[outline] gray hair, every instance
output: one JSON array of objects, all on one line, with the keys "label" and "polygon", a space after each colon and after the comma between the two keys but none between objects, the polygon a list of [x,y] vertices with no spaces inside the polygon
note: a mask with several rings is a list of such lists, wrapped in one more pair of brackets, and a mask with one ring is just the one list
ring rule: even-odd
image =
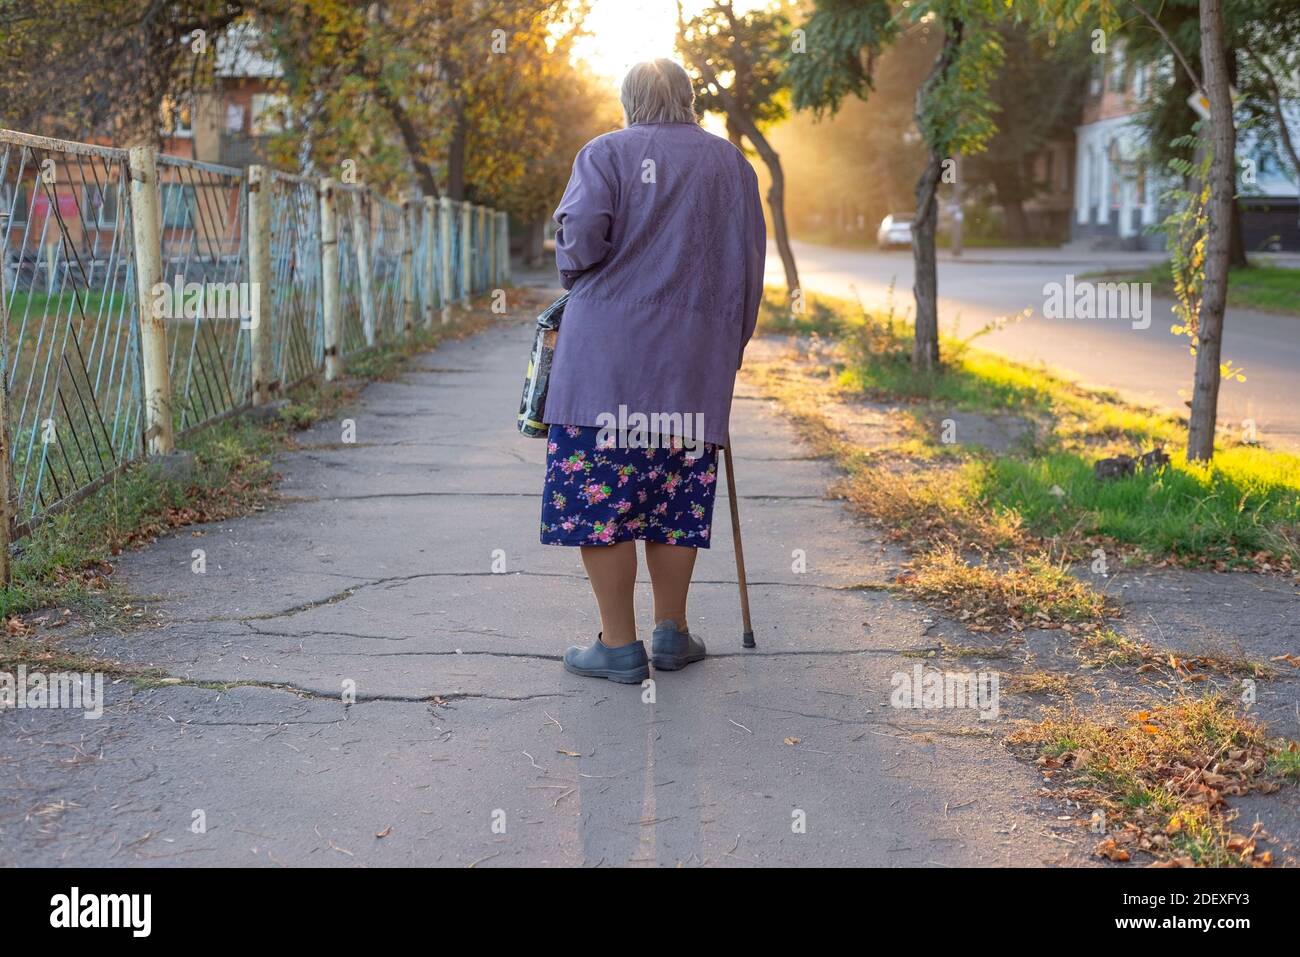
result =
[{"label": "gray hair", "polygon": [[628,72],[621,87],[621,100],[627,124],[646,123],[699,123],[694,108],[694,93],[690,77],[680,65],[670,59],[660,58],[655,60],[637,63]]}]

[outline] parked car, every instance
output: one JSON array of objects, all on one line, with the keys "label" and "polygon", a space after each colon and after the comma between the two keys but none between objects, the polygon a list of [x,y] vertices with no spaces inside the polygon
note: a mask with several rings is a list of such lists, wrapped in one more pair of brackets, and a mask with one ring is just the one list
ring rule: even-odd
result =
[{"label": "parked car", "polygon": [[914,215],[910,213],[895,213],[887,215],[882,221],[877,233],[877,245],[882,249],[894,246],[910,246],[912,241],[912,234],[911,225]]}]

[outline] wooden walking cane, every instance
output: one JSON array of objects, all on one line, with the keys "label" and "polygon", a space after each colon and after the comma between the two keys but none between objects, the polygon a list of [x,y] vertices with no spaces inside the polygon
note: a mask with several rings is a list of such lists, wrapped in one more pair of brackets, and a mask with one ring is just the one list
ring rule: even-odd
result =
[{"label": "wooden walking cane", "polygon": [[724,456],[736,562],[743,626],[742,646],[746,648],[756,648],[751,620],[737,499],[732,451],[730,445],[724,447]]}]

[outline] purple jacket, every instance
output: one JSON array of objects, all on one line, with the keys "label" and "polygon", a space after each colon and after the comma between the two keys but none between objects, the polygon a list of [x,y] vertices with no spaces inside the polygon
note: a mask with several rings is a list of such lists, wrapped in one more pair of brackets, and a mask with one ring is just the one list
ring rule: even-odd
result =
[{"label": "purple jacket", "polygon": [[556,212],[556,259],[564,288],[572,290],[559,333],[545,409],[546,423],[595,427],[602,412],[618,417],[620,405],[629,413],[702,415],[703,440],[726,446],[734,379],[755,326],[763,285],[766,233],[755,173],[743,154],[727,141],[690,123],[645,123],[597,137],[578,152],[569,184]]}]

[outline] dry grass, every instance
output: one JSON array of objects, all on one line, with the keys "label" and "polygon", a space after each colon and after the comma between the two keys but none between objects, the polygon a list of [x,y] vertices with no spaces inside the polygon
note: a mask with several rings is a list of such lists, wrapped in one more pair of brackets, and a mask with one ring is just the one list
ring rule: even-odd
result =
[{"label": "dry grass", "polygon": [[852,470],[849,476],[836,485],[836,493],[862,515],[880,523],[891,539],[901,542],[915,550],[944,547],[990,551],[1013,548],[1026,543],[1023,530],[1016,514],[977,507],[965,469],[959,465],[942,464],[903,470],[867,465]]},{"label": "dry grass", "polygon": [[[1045,554],[1045,545],[1026,532],[1014,511],[987,509],[977,495],[978,470],[967,463],[914,456],[908,430],[899,430],[901,440],[867,450],[854,444],[827,411],[841,390],[832,377],[794,371],[788,365],[748,365],[748,376],[781,404],[799,432],[817,454],[830,458],[845,474],[833,489],[859,515],[879,525],[887,536],[917,555],[911,571],[897,580],[904,589],[917,597],[940,602],[975,631],[1101,624],[1107,607],[1101,595],[1084,582],[1073,579]],[[1005,568],[968,564],[959,555],[965,551],[1005,555]]]},{"label": "dry grass", "polygon": [[1033,749],[1045,779],[1066,785],[1063,796],[1103,813],[1108,827],[1095,852],[1114,861],[1129,861],[1136,852],[1179,866],[1268,866],[1273,855],[1260,847],[1261,834],[1242,835],[1232,831],[1233,816],[1225,797],[1276,790],[1295,760],[1296,744],[1269,739],[1261,723],[1239,714],[1231,702],[1215,695],[1201,698],[1185,697],[1141,711],[1097,716],[1051,710],[1042,721],[1022,727],[1009,738],[1009,744]]},{"label": "dry grass", "polygon": [[905,589],[921,598],[937,601],[974,631],[1021,630],[1027,627],[1048,628],[1081,625],[1099,625],[1111,609],[1103,596],[1085,583],[1074,578],[1062,567],[1043,555],[1032,555],[1005,568],[997,568],[987,564],[971,564],[953,549],[942,547],[919,556],[898,580]]},{"label": "dry grass", "polygon": [[163,674],[156,669],[144,668],[65,649],[47,638],[35,639],[13,633],[12,625],[0,634],[0,672],[15,673],[20,665],[25,665],[29,670],[51,672],[101,673],[109,677],[145,677]]},{"label": "dry grass", "polygon": [[1069,674],[1053,671],[1039,670],[1005,674],[1003,680],[1002,689],[1009,694],[1066,696],[1071,692],[1078,681]]}]

